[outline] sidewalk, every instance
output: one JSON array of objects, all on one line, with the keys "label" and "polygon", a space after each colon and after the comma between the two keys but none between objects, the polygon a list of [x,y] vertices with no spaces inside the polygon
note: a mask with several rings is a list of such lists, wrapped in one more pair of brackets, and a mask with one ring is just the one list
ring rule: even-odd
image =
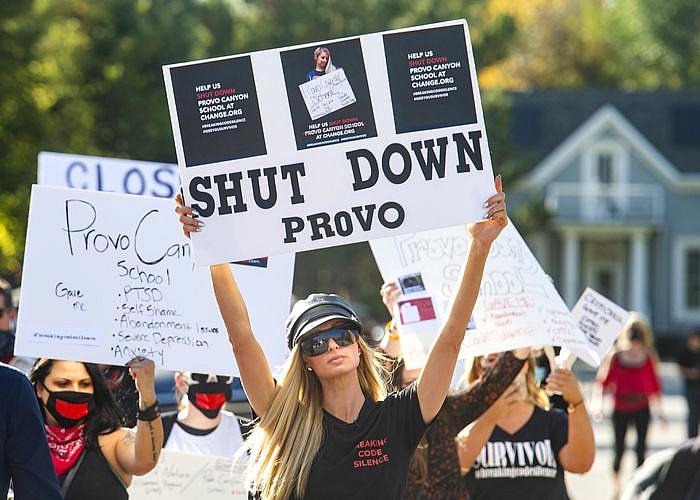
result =
[{"label": "sidewalk", "polygon": [[[606,418],[603,422],[594,423],[594,430],[596,441],[596,457],[592,470],[583,475],[568,474],[566,479],[570,497],[575,500],[605,500],[613,498],[612,475],[612,466],[614,440],[611,419]],[[648,435],[648,451],[647,456],[659,450],[678,445],[686,439],[686,408],[685,399],[682,395],[682,383],[676,365],[672,363],[662,363],[660,370],[664,390],[663,405],[669,423],[664,429],[658,421],[652,421]],[[626,484],[636,465],[633,447],[636,440],[636,434],[633,428],[629,428],[627,436],[627,451],[623,458],[622,467],[622,488]],[[594,373],[577,362],[576,375],[583,381],[587,401],[589,401]],[[612,413],[609,406],[605,410],[606,417]]]}]

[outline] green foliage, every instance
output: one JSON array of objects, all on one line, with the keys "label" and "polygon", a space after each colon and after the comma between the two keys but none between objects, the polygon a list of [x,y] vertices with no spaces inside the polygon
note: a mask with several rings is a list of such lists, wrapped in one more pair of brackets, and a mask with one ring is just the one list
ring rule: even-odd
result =
[{"label": "green foliage", "polygon": [[[492,88],[481,88],[494,170],[503,174],[508,187],[524,170],[526,162],[517,156],[508,138],[510,99],[496,88],[615,86],[629,88],[700,85],[700,31],[700,4],[695,0],[536,0],[517,4],[504,0],[120,0],[3,0],[0,4],[0,202],[0,273],[18,284],[21,266],[30,186],[35,179],[37,153],[44,150],[134,158],[158,161],[175,161],[161,69],[163,64],[275,47],[459,18],[467,18],[481,82]],[[378,293],[380,278],[366,243],[298,255],[295,293],[302,296],[314,290],[339,290],[366,307],[370,317],[384,317]],[[517,217],[525,227],[547,219],[540,202],[534,201]]]}]

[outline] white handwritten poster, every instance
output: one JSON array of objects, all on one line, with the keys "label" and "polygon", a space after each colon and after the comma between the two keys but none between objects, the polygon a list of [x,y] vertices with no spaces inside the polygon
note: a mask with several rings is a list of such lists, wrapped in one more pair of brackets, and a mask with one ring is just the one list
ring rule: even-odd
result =
[{"label": "white handwritten poster", "polygon": [[[214,299],[208,269],[194,268],[190,242],[183,235],[171,201],[148,197],[38,186],[33,186],[23,272],[21,305],[18,321],[16,351],[17,355],[38,356],[121,365],[136,356],[150,357],[161,368],[224,374],[238,374],[225,330]],[[287,355],[282,333],[284,320],[276,309],[265,310],[261,302],[253,327],[272,365],[281,364]],[[261,285],[245,281],[266,277],[271,298],[291,284],[291,266],[271,258],[264,261],[254,261],[236,271],[242,288]],[[281,300],[289,304],[289,294]]]},{"label": "white handwritten poster", "polygon": [[[607,353],[629,319],[630,313],[588,286],[572,309],[572,314],[585,336],[587,343],[587,348],[595,352],[599,362],[592,366],[596,367]],[[558,358],[565,360],[571,352],[588,363],[589,361],[586,356],[586,351],[582,352],[580,346],[573,345],[562,349]]]},{"label": "white handwritten poster", "polygon": [[511,221],[493,244],[486,264],[479,294],[474,311],[476,330],[468,332],[462,346],[463,355],[471,356],[531,346],[550,345],[574,346],[588,362],[596,363],[596,355],[587,348],[585,339],[576,322],[551,281],[541,267]]},{"label": "white handwritten poster", "polygon": [[345,74],[344,70],[341,68],[332,72],[316,78],[299,86],[302,95],[310,115],[313,120],[320,118],[351,104],[357,101]]},{"label": "white handwritten poster", "polygon": [[241,460],[233,460],[202,455],[190,454],[164,449],[161,453],[158,465],[150,472],[144,476],[135,476],[128,490],[130,500],[248,500],[244,479],[244,469],[245,463]]}]

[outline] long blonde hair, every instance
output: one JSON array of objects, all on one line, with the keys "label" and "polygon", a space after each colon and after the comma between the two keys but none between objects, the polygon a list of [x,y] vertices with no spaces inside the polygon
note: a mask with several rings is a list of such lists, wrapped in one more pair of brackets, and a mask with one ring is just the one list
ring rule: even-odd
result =
[{"label": "long blonde hair", "polygon": [[641,313],[635,312],[631,312],[628,320],[617,339],[615,346],[617,351],[628,349],[630,344],[629,335],[632,330],[638,331],[642,339],[640,339],[645,349],[649,351],[650,353],[655,354],[654,345],[654,338],[652,329],[648,321]]},{"label": "long blonde hair", "polygon": [[[526,384],[528,401],[541,408],[548,409],[550,405],[548,396],[544,390],[537,386],[535,375],[535,366],[536,362],[534,356],[530,355],[527,361]],[[467,382],[470,384],[474,383],[479,377],[480,362],[483,356],[475,356],[472,361],[472,365],[468,373]]]},{"label": "long blonde hair", "polygon": [[[247,471],[247,479],[255,492],[259,492],[264,499],[287,499],[293,494],[300,498],[304,496],[312,463],[323,441],[323,399],[322,388],[316,374],[307,370],[297,343],[283,368],[281,378],[274,391],[270,405],[249,437],[248,448],[250,453]],[[360,351],[360,361],[357,370],[360,387],[366,397],[376,402],[386,398],[384,358],[368,346],[360,336],[358,340]]]}]

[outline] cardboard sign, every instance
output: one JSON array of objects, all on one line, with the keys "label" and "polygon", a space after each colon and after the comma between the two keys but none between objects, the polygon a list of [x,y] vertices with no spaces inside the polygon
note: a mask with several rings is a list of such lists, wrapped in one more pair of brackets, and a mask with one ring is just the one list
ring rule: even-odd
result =
[{"label": "cardboard sign", "polygon": [[587,361],[595,362],[595,355],[586,349],[586,342],[573,317],[551,281],[541,267],[511,221],[493,244],[486,264],[479,294],[474,311],[476,330],[468,332],[462,345],[463,355],[468,356],[480,355],[523,347],[546,345],[563,345],[576,347]]},{"label": "cardboard sign", "polygon": [[[585,336],[587,343],[587,348],[595,352],[598,358],[597,363],[590,366],[597,367],[609,350],[629,319],[630,313],[591,288],[587,287],[572,310],[572,314]],[[586,350],[581,351],[581,347],[576,345],[563,348],[558,358],[565,361],[571,353],[590,364],[588,359]]]},{"label": "cardboard sign", "polygon": [[130,500],[136,500],[247,500],[244,471],[245,462],[241,460],[234,460],[202,455],[190,454],[163,449],[157,466],[145,476],[134,476],[132,483],[128,490]]},{"label": "cardboard sign", "polygon": [[[214,300],[208,269],[195,269],[191,256],[191,243],[183,235],[177,218],[173,216],[172,200],[40,186],[33,186],[22,282],[21,306],[18,321],[16,351],[18,355],[37,356],[111,364],[122,364],[137,356],[151,357],[160,368],[222,374],[238,374],[225,329]],[[264,266],[236,266],[236,277],[244,290],[261,289],[268,293],[268,302],[258,301],[251,310],[254,330],[272,366],[282,364],[287,354],[282,329],[286,315],[284,308],[269,307],[278,300],[288,307],[292,270],[288,260],[279,261],[271,257]]]},{"label": "cardboard sign", "polygon": [[[494,193],[492,168],[472,52],[465,21],[451,22],[163,67],[176,150],[186,201],[198,211],[207,228],[193,237],[196,263],[202,265],[326,247],[465,223],[482,215],[481,204]],[[324,74],[318,54],[324,52],[337,70]]]},{"label": "cardboard sign", "polygon": [[399,276],[419,273],[426,291],[434,297],[440,314],[444,314],[457,282],[468,251],[468,238],[465,225],[408,234],[394,237],[372,240],[369,243],[374,257],[383,279],[387,282],[396,280]]},{"label": "cardboard sign", "polygon": [[316,120],[350,105],[357,101],[343,69],[342,68],[325,75],[316,78],[306,83],[300,85],[299,87],[312,120]]}]

